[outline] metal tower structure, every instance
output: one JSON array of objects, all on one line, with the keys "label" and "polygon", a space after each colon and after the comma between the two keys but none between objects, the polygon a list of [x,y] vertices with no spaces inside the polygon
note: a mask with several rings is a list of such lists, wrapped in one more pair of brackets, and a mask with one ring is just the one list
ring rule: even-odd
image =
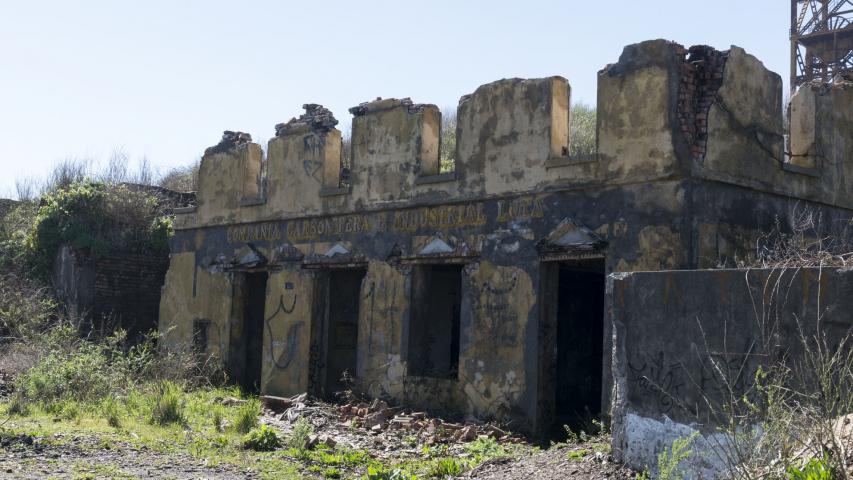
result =
[{"label": "metal tower structure", "polygon": [[804,83],[815,80],[828,81],[838,74],[853,74],[853,0],[791,0],[791,87],[792,91]]}]

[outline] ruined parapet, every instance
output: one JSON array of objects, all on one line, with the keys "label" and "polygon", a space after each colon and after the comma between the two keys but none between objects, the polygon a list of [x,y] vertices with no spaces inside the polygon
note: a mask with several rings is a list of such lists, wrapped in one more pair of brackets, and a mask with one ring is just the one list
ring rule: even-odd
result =
[{"label": "ruined parapet", "polygon": [[268,195],[269,211],[279,213],[301,213],[319,210],[321,195],[343,193],[340,180],[341,160],[341,132],[335,128],[338,122],[329,110],[318,104],[306,104],[304,114],[287,122],[276,126],[276,137],[270,140],[268,151]]},{"label": "ruined parapet", "polygon": [[226,218],[233,218],[242,203],[260,198],[261,192],[261,168],[263,153],[259,145],[251,142],[251,135],[241,132],[225,131],[219,144],[206,149],[199,169],[197,203],[197,214],[199,223],[216,222]]},{"label": "ruined parapet", "polygon": [[555,76],[539,79],[505,79],[481,86],[472,94],[461,98],[458,109],[457,160],[469,174],[467,188],[472,191],[493,194],[534,187],[546,180],[546,167],[551,160],[558,160],[566,156],[568,148],[569,126],[569,85],[565,78]]},{"label": "ruined parapet", "polygon": [[[803,92],[793,98],[791,116],[791,155],[786,159],[781,77],[767,69],[758,59],[735,46],[726,51],[718,51],[706,46],[683,47],[670,41],[656,40],[627,46],[617,63],[607,66],[599,75],[598,104],[598,150],[602,180],[611,183],[661,179],[700,178],[748,189],[841,205],[851,205],[851,196],[839,189],[848,176],[843,169],[819,168],[814,159],[826,158],[826,166],[842,163],[850,155],[842,149],[823,154],[819,153],[821,140],[814,133],[831,130],[816,123],[822,114],[812,92]],[[826,112],[844,112],[843,100],[823,103]]]},{"label": "ruined parapet", "polygon": [[349,110],[353,114],[352,137],[352,177],[354,198],[366,201],[393,201],[408,198],[413,190],[418,178],[431,176],[439,174],[439,149],[440,113],[436,105],[414,104],[409,98],[399,99],[379,99],[361,104]]},{"label": "ruined parapet", "polygon": [[767,69],[758,59],[733,45],[728,52],[722,75],[722,81],[708,110],[707,149],[704,159],[699,159],[697,169],[701,170],[701,175],[744,185],[756,186],[761,185],[765,188],[779,188],[776,184],[786,182],[782,168],[784,160],[784,133],[782,105],[782,80],[779,75]]},{"label": "ruined parapet", "polygon": [[[669,175],[676,171],[678,164],[675,142],[675,133],[679,128],[677,109],[681,65],[679,45],[663,40],[653,40],[625,47],[617,63],[609,65],[598,74],[597,108],[598,156],[610,176],[618,176],[628,179]],[[688,150],[685,143],[682,147],[684,153]]]},{"label": "ruined parapet", "polygon": [[832,189],[848,198],[853,194],[853,144],[849,133],[853,127],[853,80],[840,77],[829,83],[816,82],[802,86],[791,98],[790,109],[790,164],[826,177]]},{"label": "ruined parapet", "polygon": [[676,175],[686,175],[706,158],[709,133],[709,112],[717,100],[723,81],[728,52],[719,52],[708,46],[695,46],[688,49],[674,42],[662,40],[653,40],[626,46],[617,63],[609,65],[599,73],[598,92],[598,152],[608,177],[624,180],[639,180]]}]

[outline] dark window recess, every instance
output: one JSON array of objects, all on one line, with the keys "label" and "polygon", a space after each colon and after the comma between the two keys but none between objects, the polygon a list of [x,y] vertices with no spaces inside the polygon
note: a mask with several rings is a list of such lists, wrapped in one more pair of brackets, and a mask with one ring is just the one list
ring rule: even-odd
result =
[{"label": "dark window recess", "polygon": [[362,269],[348,270],[330,271],[329,278],[329,301],[328,305],[329,329],[327,352],[327,369],[325,389],[327,397],[350,387],[344,377],[351,378],[355,376],[357,361],[358,322],[361,285],[367,270]]},{"label": "dark window recess", "polygon": [[255,393],[260,391],[262,360],[263,329],[266,298],[266,292],[268,273],[250,273],[246,275],[246,300],[244,317],[245,321],[246,349],[246,368],[242,386],[245,391]]},{"label": "dark window recess", "polygon": [[590,419],[597,419],[601,412],[605,278],[603,259],[560,263],[559,268],[557,314],[557,336],[556,403],[557,424],[578,427],[588,423]]},{"label": "dark window recess", "polygon": [[459,355],[460,321],[462,291],[462,265],[428,265],[416,267],[413,282],[413,313],[409,328],[408,357],[409,375],[439,378],[458,378]]},{"label": "dark window recess", "polygon": [[196,354],[202,354],[207,353],[208,345],[210,321],[205,319],[195,319],[193,322],[192,345],[193,351]]}]

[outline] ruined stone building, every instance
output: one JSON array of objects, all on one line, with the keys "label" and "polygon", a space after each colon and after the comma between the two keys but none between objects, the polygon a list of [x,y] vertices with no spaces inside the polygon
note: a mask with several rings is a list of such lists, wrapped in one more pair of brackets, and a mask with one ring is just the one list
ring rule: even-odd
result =
[{"label": "ruined stone building", "polygon": [[216,355],[239,385],[276,396],[307,392],[328,397],[350,384],[368,394],[419,407],[450,410],[477,417],[502,419],[520,430],[543,433],[578,416],[607,414],[610,403],[612,328],[605,306],[606,276],[616,272],[704,268],[737,261],[753,251],[755,239],[796,208],[816,208],[828,225],[853,213],[853,88],[803,88],[793,100],[790,147],[786,147],[781,78],[737,46],[723,52],[658,40],[627,46],[618,61],[598,73],[597,154],[578,158],[568,155],[570,86],[564,77],[501,80],[481,86],[459,101],[455,170],[439,171],[440,113],[436,106],[395,99],[375,100],[353,108],[351,162],[342,169],[342,140],[331,112],[312,103],[301,116],[277,127],[266,154],[247,135],[229,132],[202,157],[196,206],[179,211],[160,308],[160,329],[167,344]]},{"label": "ruined stone building", "polygon": [[[51,281],[56,293],[69,313],[81,322],[79,326],[84,332],[91,329],[103,335],[117,328],[123,328],[131,342],[140,341],[151,329],[156,329],[161,289],[169,262],[164,254],[117,246],[96,255],[86,249],[78,248],[71,244],[65,244],[60,247],[52,263],[51,272]],[[134,191],[142,191],[157,199],[159,208],[167,215],[176,208],[183,208],[195,202],[195,194],[174,191],[157,186],[123,183],[121,187]]]}]

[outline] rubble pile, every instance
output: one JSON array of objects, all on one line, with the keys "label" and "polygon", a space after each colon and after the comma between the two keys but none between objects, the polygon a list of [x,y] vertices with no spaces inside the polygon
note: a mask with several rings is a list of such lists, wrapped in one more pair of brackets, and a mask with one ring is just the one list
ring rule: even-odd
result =
[{"label": "rubble pile", "polygon": [[313,424],[318,435],[313,435],[309,443],[316,444],[323,443],[330,446],[345,444],[351,447],[376,449],[378,444],[385,452],[406,453],[417,453],[415,447],[440,444],[459,445],[482,438],[490,438],[503,443],[522,443],[523,439],[493,424],[487,423],[463,422],[455,423],[432,417],[425,412],[398,406],[390,406],[384,401],[377,399],[370,401],[352,399],[341,404],[328,403],[314,399],[304,393],[290,398],[270,396],[261,397],[270,424],[287,432],[299,418],[305,417]]},{"label": "rubble pile", "polygon": [[275,128],[276,136],[280,137],[285,135],[291,131],[303,128],[308,128],[321,131],[328,131],[335,127],[338,123],[333,114],[330,110],[319,104],[310,103],[302,105],[306,112],[297,118],[291,118],[288,122],[276,124]]},{"label": "rubble pile", "polygon": [[205,150],[205,155],[207,155],[226,152],[241,145],[249,144],[252,140],[252,138],[250,134],[243,132],[225,130],[220,141],[217,145],[210,147]]}]

